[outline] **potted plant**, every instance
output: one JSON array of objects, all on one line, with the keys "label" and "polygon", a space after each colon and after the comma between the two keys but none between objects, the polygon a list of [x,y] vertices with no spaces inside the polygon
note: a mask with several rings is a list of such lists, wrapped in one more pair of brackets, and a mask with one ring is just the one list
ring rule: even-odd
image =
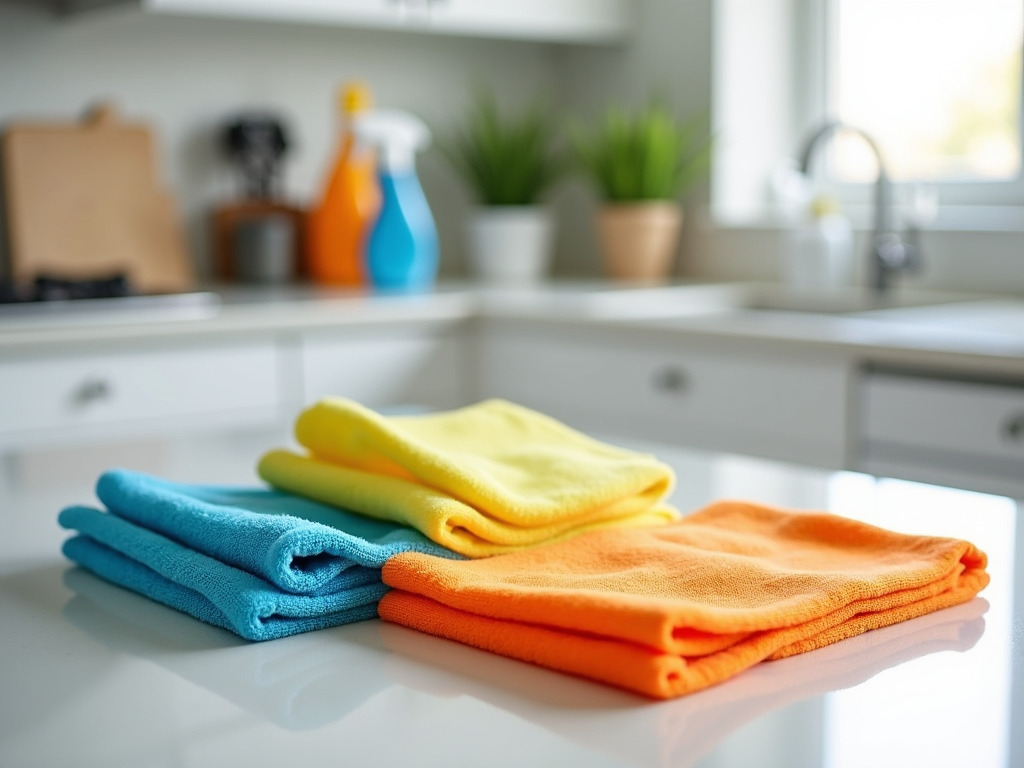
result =
[{"label": "potted plant", "polygon": [[596,185],[603,201],[597,216],[597,226],[606,270],[612,278],[627,280],[657,280],[669,275],[683,219],[680,195],[707,172],[710,158],[710,141],[704,129],[705,118],[701,115],[683,120],[677,119],[663,101],[653,99],[632,115],[619,105],[610,106],[602,122],[591,131],[575,125],[570,134],[577,159]]},{"label": "potted plant", "polygon": [[554,232],[554,219],[548,207],[540,203],[541,196],[563,173],[565,165],[555,146],[555,128],[545,104],[538,100],[515,116],[501,116],[493,95],[482,90],[472,106],[464,129],[447,140],[438,141],[438,147],[472,188],[479,202],[467,226],[471,272],[483,282],[495,284],[524,284],[539,281],[547,272],[551,257]]}]

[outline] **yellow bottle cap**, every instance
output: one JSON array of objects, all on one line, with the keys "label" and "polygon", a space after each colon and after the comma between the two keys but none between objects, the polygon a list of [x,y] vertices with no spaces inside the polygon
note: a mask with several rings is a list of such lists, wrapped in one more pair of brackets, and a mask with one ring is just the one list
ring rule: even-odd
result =
[{"label": "yellow bottle cap", "polygon": [[840,212],[840,206],[838,201],[833,197],[826,195],[819,195],[812,200],[810,206],[810,212],[813,218],[822,218],[826,216],[836,214]]},{"label": "yellow bottle cap", "polygon": [[367,84],[360,82],[349,82],[341,89],[339,101],[342,111],[348,114],[353,114],[365,111],[371,108],[372,104],[372,92]]}]

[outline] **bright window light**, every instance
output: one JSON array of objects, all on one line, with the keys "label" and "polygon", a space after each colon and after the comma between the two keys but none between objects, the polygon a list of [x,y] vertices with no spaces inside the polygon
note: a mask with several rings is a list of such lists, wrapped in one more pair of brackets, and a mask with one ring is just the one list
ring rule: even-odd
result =
[{"label": "bright window light", "polygon": [[[1008,181],[1019,177],[1021,165],[1021,59],[1024,34],[1024,2],[1020,0],[833,0],[830,97],[833,114],[872,135],[884,150],[888,167],[894,179],[921,181]],[[876,173],[876,163],[865,144],[849,136],[837,138],[832,162],[834,175],[846,182],[872,182]]]}]

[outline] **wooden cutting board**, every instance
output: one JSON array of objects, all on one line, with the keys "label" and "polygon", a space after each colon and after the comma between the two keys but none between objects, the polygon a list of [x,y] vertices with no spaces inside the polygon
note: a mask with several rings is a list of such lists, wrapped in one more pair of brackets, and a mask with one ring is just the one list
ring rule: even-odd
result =
[{"label": "wooden cutting board", "polygon": [[172,198],[160,188],[155,167],[155,150],[152,134],[146,125],[120,122],[109,106],[94,111],[80,123],[25,123],[8,125],[0,143],[4,176],[11,279],[25,283],[42,274],[70,280],[98,279],[124,273],[139,293],[159,293],[187,291],[194,286],[194,275]]}]

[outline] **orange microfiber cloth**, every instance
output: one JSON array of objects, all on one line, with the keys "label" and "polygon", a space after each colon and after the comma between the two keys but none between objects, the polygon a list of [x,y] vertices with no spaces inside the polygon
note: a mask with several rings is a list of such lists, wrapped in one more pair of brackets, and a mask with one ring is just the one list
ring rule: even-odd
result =
[{"label": "orange microfiber cloth", "polygon": [[827,513],[791,511],[727,500],[709,506],[673,524],[652,528],[600,530],[558,543],[475,561],[454,561],[413,553],[398,554],[384,565],[383,578],[393,589],[379,603],[380,618],[518,659],[609,683],[657,698],[672,698],[716,684],[763,660],[786,657],[969,600],[988,584],[985,554],[966,541],[899,534]]}]

